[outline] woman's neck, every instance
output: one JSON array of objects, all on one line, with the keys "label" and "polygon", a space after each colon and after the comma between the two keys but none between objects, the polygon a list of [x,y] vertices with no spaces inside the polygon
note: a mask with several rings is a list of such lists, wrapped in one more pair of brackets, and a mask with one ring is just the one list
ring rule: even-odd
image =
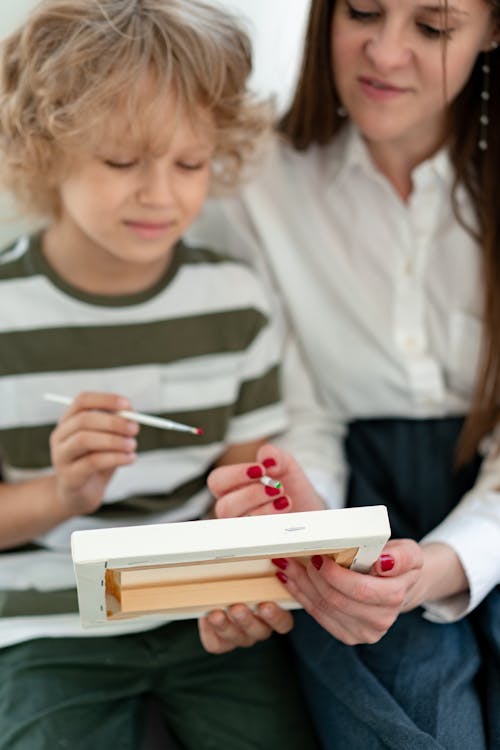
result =
[{"label": "woman's neck", "polygon": [[366,141],[366,144],[375,165],[391,184],[404,203],[407,203],[413,189],[412,174],[416,167],[434,155],[442,145],[442,139],[426,144],[421,139],[413,146],[407,143],[403,144],[395,142],[382,142]]}]

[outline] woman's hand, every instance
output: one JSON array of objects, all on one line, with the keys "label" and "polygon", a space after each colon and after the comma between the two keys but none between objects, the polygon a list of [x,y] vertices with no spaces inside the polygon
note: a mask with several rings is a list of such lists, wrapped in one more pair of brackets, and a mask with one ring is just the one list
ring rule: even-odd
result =
[{"label": "woman's hand", "polygon": [[[468,588],[465,574],[454,551],[446,545],[434,543],[421,546],[409,539],[390,540],[368,575],[344,568],[326,556],[313,556],[306,566],[293,559],[280,558],[274,561],[279,579],[292,595],[313,618],[337,639],[347,644],[373,643],[381,639],[401,612],[409,611],[427,601],[452,595]],[[257,454],[258,463],[233,465],[214,470],[209,477],[209,485],[216,499],[215,512],[218,517],[225,517],[320,509],[325,507],[298,464],[292,457],[272,445],[264,445]],[[265,602],[254,612],[243,605],[234,605],[228,612],[216,611],[200,621],[200,633],[205,649],[215,653],[222,653],[238,646],[248,646],[267,637],[273,632],[288,632],[292,625],[291,615],[274,604]],[[274,494],[256,480],[263,472],[283,483],[282,491]]]},{"label": "woman's hand", "polygon": [[329,557],[315,554],[305,566],[293,559],[284,558],[274,561],[278,569],[277,576],[303,608],[324,628],[336,638],[349,645],[361,643],[375,643],[386,633],[400,613],[417,605],[414,601],[410,604],[412,594],[422,572],[424,557],[421,547],[411,539],[389,541],[369,574],[360,573],[340,566]]},{"label": "woman's hand", "polygon": [[313,556],[306,567],[292,559],[283,559],[274,561],[278,568],[278,577],[294,597],[313,618],[337,639],[349,645],[376,642],[382,638],[401,612],[407,612],[427,602],[443,599],[466,591],[468,587],[467,578],[458,557],[452,548],[443,543],[432,543],[421,545],[410,539],[395,539],[388,542],[368,575],[343,568],[327,556]]},{"label": "woman's hand", "polygon": [[[293,558],[280,558],[273,560],[277,570],[277,577],[292,595],[313,618],[334,637],[348,645],[376,642],[382,638],[401,612],[411,609],[422,602],[416,600],[423,571],[424,554],[418,544],[411,540],[393,540],[388,542],[369,574],[356,572],[342,567],[326,556],[313,556],[305,566]],[[239,646],[248,646],[269,636],[273,630],[277,632],[288,632],[293,625],[290,613],[280,609],[276,604],[264,603],[254,613],[242,605],[235,605],[226,613],[217,611],[200,621],[200,635],[205,648],[212,653],[223,653]]]},{"label": "woman's hand", "polygon": [[[265,444],[257,451],[256,462],[223,466],[212,471],[208,478],[208,485],[216,500],[214,509],[216,517],[224,518],[253,515],[271,514],[279,512],[317,510],[326,508],[324,501],[319,497],[300,466],[291,455],[270,444]],[[265,474],[281,482],[281,487],[277,489],[262,485],[258,479]]]},{"label": "woman's hand", "polygon": [[50,446],[52,462],[56,476],[56,495],[62,507],[67,515],[89,514],[98,509],[102,502],[106,487],[117,467],[130,464],[135,460],[136,436],[139,428],[137,424],[113,413],[119,410],[131,408],[128,400],[114,394],[98,393],[81,393],[66,411],[50,437]]}]

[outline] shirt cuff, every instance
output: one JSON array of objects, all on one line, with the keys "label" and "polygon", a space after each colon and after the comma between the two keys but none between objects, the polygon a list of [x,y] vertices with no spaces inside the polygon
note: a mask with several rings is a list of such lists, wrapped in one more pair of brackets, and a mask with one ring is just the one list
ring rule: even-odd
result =
[{"label": "shirt cuff", "polygon": [[333,476],[327,472],[317,468],[305,468],[304,470],[306,475],[316,491],[323,499],[328,509],[339,509],[345,507],[345,503],[346,481],[345,477],[335,475]]},{"label": "shirt cuff", "polygon": [[423,603],[425,619],[439,623],[449,623],[461,619],[475,609],[478,605],[500,581],[500,520],[499,516],[500,500],[500,492],[483,492],[469,496],[463,506],[459,506],[437,527],[422,539],[421,543],[438,542],[447,544],[455,551],[463,567],[469,583],[469,591],[443,599]]}]

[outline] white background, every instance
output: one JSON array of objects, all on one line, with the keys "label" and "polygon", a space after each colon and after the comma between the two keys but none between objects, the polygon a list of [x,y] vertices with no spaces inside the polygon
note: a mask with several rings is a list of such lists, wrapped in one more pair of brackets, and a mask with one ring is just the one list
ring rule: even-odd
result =
[{"label": "white background", "polygon": [[[281,110],[287,102],[297,74],[304,26],[310,0],[219,0],[219,4],[235,12],[244,18],[246,26],[254,44],[254,69],[251,81],[252,88],[263,94],[276,96],[278,106]],[[0,0],[0,37],[4,37],[20,23],[28,11],[36,4],[35,0]],[[6,195],[0,195],[0,248],[16,237],[26,224],[16,218],[14,210]]]}]

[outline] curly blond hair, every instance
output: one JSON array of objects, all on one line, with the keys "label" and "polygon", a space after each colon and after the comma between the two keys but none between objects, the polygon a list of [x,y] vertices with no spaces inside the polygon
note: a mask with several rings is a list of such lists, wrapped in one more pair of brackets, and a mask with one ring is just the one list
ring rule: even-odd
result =
[{"label": "curly blond hair", "polygon": [[195,0],[42,0],[19,28],[2,42],[0,55],[0,180],[28,214],[56,216],[58,207],[58,184],[75,153],[95,146],[109,119],[118,112],[123,113],[128,133],[142,149],[153,149],[162,136],[167,137],[168,124],[164,122],[166,97],[174,90],[176,102],[195,124],[201,109],[209,111],[215,123],[216,135],[212,188],[235,185],[242,175],[242,168],[255,158],[263,136],[269,131],[272,113],[269,102],[259,101],[250,94],[247,84],[251,69],[251,48],[248,36],[229,13]]}]

